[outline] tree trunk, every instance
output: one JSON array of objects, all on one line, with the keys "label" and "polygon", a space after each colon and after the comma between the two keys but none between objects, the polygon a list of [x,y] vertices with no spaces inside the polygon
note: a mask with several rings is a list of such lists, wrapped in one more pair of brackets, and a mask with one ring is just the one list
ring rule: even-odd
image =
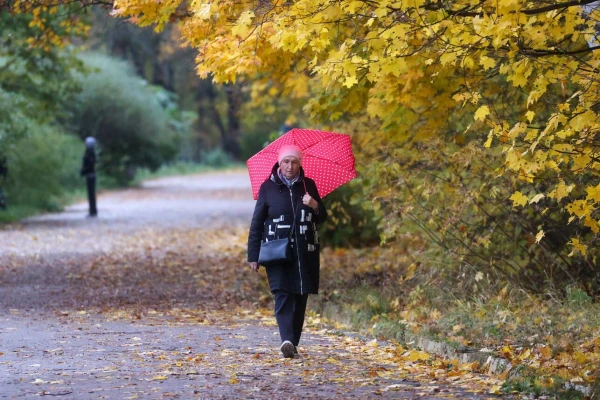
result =
[{"label": "tree trunk", "polygon": [[234,160],[240,160],[241,156],[241,148],[239,142],[239,138],[241,134],[241,129],[240,112],[243,102],[243,96],[241,86],[237,84],[226,85],[225,91],[227,95],[228,105],[227,120],[228,118],[228,129],[225,136],[222,137],[222,145],[224,150],[231,155]]},{"label": "tree trunk", "polygon": [[[208,99],[208,106],[211,119],[217,128],[219,133],[220,137],[223,138],[227,135],[227,130],[216,107],[217,95],[216,91],[212,83],[206,81],[206,85],[200,85],[198,89],[197,96],[198,101],[204,94]],[[199,110],[200,114],[203,110],[202,105]]]}]

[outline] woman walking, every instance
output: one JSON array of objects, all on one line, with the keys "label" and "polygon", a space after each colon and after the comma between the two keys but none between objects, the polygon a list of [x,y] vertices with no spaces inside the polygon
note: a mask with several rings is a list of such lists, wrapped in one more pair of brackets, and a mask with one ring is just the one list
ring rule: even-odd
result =
[{"label": "woman walking", "polygon": [[287,237],[291,234],[291,247],[292,261],[266,267],[270,289],[275,299],[274,311],[279,329],[281,342],[280,350],[284,357],[292,359],[296,353],[303,327],[308,294],[317,294],[319,285],[320,249],[317,225],[324,222],[327,217],[327,213],[319,195],[314,181],[304,175],[302,167],[302,150],[294,145],[286,145],[280,149],[277,163],[273,166],[270,178],[261,185],[250,228],[248,240],[248,262],[253,270],[257,271],[259,267],[258,261],[261,242]]}]

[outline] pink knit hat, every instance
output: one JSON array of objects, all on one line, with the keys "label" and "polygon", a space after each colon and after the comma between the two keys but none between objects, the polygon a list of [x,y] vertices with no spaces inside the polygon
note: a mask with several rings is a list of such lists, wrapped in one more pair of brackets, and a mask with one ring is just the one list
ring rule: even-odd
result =
[{"label": "pink knit hat", "polygon": [[278,155],[278,162],[281,163],[281,162],[285,157],[289,156],[293,156],[297,158],[301,163],[302,159],[302,151],[298,146],[294,145],[285,145],[280,148]]}]

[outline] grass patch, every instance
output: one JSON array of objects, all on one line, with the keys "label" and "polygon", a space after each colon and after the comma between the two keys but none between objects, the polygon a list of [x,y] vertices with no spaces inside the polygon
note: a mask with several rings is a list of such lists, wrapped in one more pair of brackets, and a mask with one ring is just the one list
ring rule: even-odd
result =
[{"label": "grass patch", "polygon": [[136,183],[138,184],[144,180],[153,179],[164,177],[175,176],[190,175],[228,169],[244,168],[243,164],[233,163],[231,162],[224,165],[220,165],[214,166],[215,165],[202,164],[187,162],[177,162],[171,164],[162,166],[157,170],[153,172],[148,169],[140,169],[136,175]]},{"label": "grass patch", "polygon": [[9,205],[6,210],[0,210],[0,223],[9,223],[17,221],[37,214],[40,210],[33,206]]},{"label": "grass patch", "polygon": [[513,367],[501,373],[507,378],[505,392],[526,392],[532,394],[551,394],[557,398],[573,399],[582,398],[582,393],[572,387],[598,386],[600,373],[600,303],[579,287],[568,287],[562,292],[533,295],[507,284],[497,277],[472,275],[426,265],[422,254],[412,256],[405,246],[393,248],[349,249],[324,248],[322,257],[321,286],[321,309],[333,308],[334,312],[329,315],[322,311],[323,316],[338,319],[343,315],[331,306],[337,304],[337,310],[344,310],[342,322],[373,335],[396,339],[403,342],[402,332],[415,333],[449,345],[463,352],[490,355],[507,360]]},{"label": "grass patch", "polygon": [[133,184],[139,186],[143,181],[148,180],[166,177],[191,175],[210,172],[228,170],[246,169],[245,164],[230,161],[226,162],[218,162],[214,164],[202,163],[195,163],[181,161],[161,166],[157,171],[151,171],[148,169],[139,169]]},{"label": "grass patch", "polygon": [[44,213],[51,212],[59,212],[66,206],[73,203],[87,200],[87,190],[85,186],[85,182],[82,178],[82,184],[80,188],[66,192],[60,197],[53,197],[44,208],[37,207],[27,204],[8,204],[7,210],[0,210],[0,224],[5,223],[10,223],[18,221]]},{"label": "grass patch", "polygon": [[386,339],[394,339],[402,343],[405,341],[405,335],[406,325],[397,319],[388,317],[388,313],[392,311],[389,299],[374,288],[358,285],[343,292],[337,291],[331,296],[321,297],[317,298],[319,310],[329,319],[333,319],[346,325],[354,330]]},{"label": "grass patch", "polygon": [[502,387],[503,392],[509,394],[516,394],[518,393],[531,395],[535,397],[550,396],[555,399],[566,400],[582,400],[588,398],[590,398],[580,391],[569,387],[564,380],[559,377],[545,377],[541,376],[534,370],[526,368],[520,368],[518,375],[509,377],[504,383]]},{"label": "grass patch", "polygon": [[[498,296],[490,296],[484,300],[479,297],[475,298],[459,299],[451,293],[444,292],[431,300],[431,308],[445,310],[435,319],[421,321],[422,325],[434,328],[441,336],[453,338],[464,345],[477,348],[488,347],[497,348],[508,343],[517,346],[533,346],[551,344],[558,351],[583,342],[594,336],[600,329],[600,304],[588,302],[586,306],[567,300],[549,299],[527,296],[518,291],[506,297]],[[405,314],[408,318],[413,310],[407,309]]]}]

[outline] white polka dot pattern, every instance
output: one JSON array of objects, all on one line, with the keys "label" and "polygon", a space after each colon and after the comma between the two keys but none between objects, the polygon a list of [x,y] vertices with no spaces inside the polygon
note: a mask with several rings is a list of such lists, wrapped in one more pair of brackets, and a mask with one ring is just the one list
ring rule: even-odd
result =
[{"label": "white polka dot pattern", "polygon": [[254,199],[257,199],[261,184],[270,176],[273,165],[276,163],[279,150],[283,145],[294,144],[303,149],[303,159],[302,166],[306,176],[314,180],[320,196],[323,197],[330,193],[338,187],[356,177],[355,160],[352,151],[350,135],[340,133],[296,128],[283,135],[256,154],[247,161]]}]

